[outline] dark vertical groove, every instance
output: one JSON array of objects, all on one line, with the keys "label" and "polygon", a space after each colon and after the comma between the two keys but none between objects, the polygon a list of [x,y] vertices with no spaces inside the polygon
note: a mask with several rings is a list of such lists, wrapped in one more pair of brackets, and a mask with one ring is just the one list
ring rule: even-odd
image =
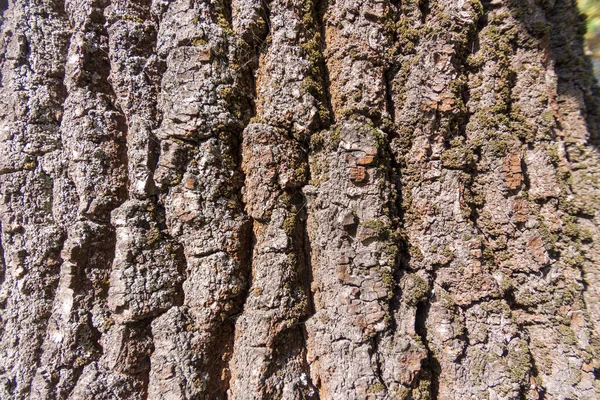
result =
[{"label": "dark vertical groove", "polygon": [[[303,279],[304,293],[305,291],[308,301],[308,308],[305,316],[300,322],[300,329],[301,348],[304,363],[303,368],[306,374],[307,386],[313,389],[314,393],[313,399],[319,399],[320,388],[313,382],[310,370],[310,365],[307,358],[307,348],[308,334],[305,327],[305,322],[315,314],[315,307],[312,289],[313,278],[311,256],[312,248],[308,232],[307,220],[308,214],[307,204],[308,200],[299,188],[300,197],[302,200],[302,208],[298,211],[300,228],[299,228],[300,234],[298,238],[300,242],[298,246],[300,252],[299,259],[299,263],[304,270]],[[310,170],[308,158],[309,147],[307,145],[305,164],[309,173],[308,179],[310,179]]]},{"label": "dark vertical groove", "polygon": [[381,333],[377,333],[371,340],[370,350],[375,359],[375,368],[374,372],[377,379],[380,384],[384,386],[386,393],[389,390],[385,380],[383,377],[382,373],[381,356],[379,348],[382,335]]},{"label": "dark vertical groove", "polygon": [[[308,314],[305,319],[305,321],[312,317],[315,313],[315,309],[314,298],[311,286],[313,281],[313,271],[311,257],[312,247],[308,233],[307,218],[308,213],[306,209],[307,199],[303,194],[304,207],[303,214],[301,218],[302,224],[302,230],[303,236],[301,249],[303,250],[305,263],[305,285],[308,298],[309,307]],[[304,335],[306,335],[306,331],[304,329]]]},{"label": "dark vertical groove", "polygon": [[392,93],[392,82],[396,73],[394,64],[390,63],[384,72],[385,96],[385,108],[388,115],[392,122],[395,123],[395,104]]},{"label": "dark vertical groove", "polygon": [[[4,24],[4,14],[7,9],[8,9],[9,5],[8,0],[0,0],[0,28],[1,30]],[[5,57],[1,56],[2,59]],[[1,79],[1,74],[0,76],[0,81]],[[1,62],[0,64],[1,66]]]},{"label": "dark vertical groove", "polygon": [[[320,83],[323,89],[319,100],[326,111],[327,119],[320,121],[320,129],[329,129],[335,122],[335,114],[333,110],[331,99],[329,73],[326,61],[324,55],[326,48],[326,38],[325,16],[329,4],[329,0],[313,0],[311,9],[312,19],[314,25],[312,34],[318,37],[318,50],[320,54],[318,62],[318,68],[319,76],[312,77]],[[302,248],[304,252],[305,282],[305,291],[308,298],[308,307],[307,314],[302,325],[303,352],[308,385],[314,389],[314,398],[319,400],[321,391],[320,382],[314,382],[312,379],[311,369],[307,357],[307,353],[308,333],[305,327],[304,323],[315,315],[316,309],[314,300],[313,283],[312,246],[308,229],[308,199],[300,188],[300,193],[302,193],[303,205],[302,216],[301,220],[303,237]],[[310,144],[304,145],[305,151],[305,163],[308,173],[307,182],[310,182],[312,176],[309,159],[312,150]]]},{"label": "dark vertical groove", "polygon": [[[326,49],[324,16],[328,7],[328,0],[313,0],[313,6],[311,10],[312,16],[315,23],[315,30],[314,34],[318,34],[320,39],[318,43],[320,55],[319,66],[320,76],[314,77],[316,80],[321,82],[323,90],[321,102],[325,104],[328,117],[328,121],[319,121],[323,124],[322,129],[328,129],[331,125],[335,123],[335,116],[331,102],[329,72],[323,55]],[[302,220],[303,225],[304,241],[303,247],[306,259],[306,278],[307,292],[309,303],[309,312],[305,320],[310,319],[316,312],[314,301],[314,293],[312,287],[313,280],[312,247],[308,230],[307,221],[309,212],[307,206],[308,200],[303,193],[304,208],[303,212],[305,217]],[[309,159],[312,150],[310,145],[307,145],[305,154],[308,174],[307,179],[310,183],[312,176]],[[307,336],[306,329],[303,329],[303,335],[306,344]],[[317,395],[321,389],[318,388]]]},{"label": "dark vertical groove", "polygon": [[[388,134],[388,140],[386,144],[386,151],[390,154],[389,161],[390,165],[389,170],[389,178],[395,198],[394,206],[393,231],[399,233],[398,242],[398,252],[396,258],[396,265],[392,272],[394,283],[392,291],[393,295],[390,301],[390,315],[392,316],[389,329],[394,332],[398,324],[394,317],[395,313],[399,308],[401,303],[401,296],[399,283],[404,271],[408,269],[410,258],[409,247],[405,235],[401,233],[404,229],[403,188],[401,179],[402,167],[398,161],[391,144],[399,135],[395,124],[396,116],[395,108],[396,104],[393,91],[393,81],[400,68],[397,58],[398,53],[403,49],[396,48],[394,54],[386,60],[388,65],[384,73],[385,93],[385,100],[386,110],[394,128],[385,132]],[[390,7],[391,19],[397,24],[400,11],[398,1],[390,1],[390,5],[395,7]],[[391,39],[394,44],[397,40],[397,33],[395,29],[391,34]]]},{"label": "dark vertical groove", "polygon": [[421,15],[421,23],[425,23],[428,16],[431,10],[430,4],[430,0],[419,0],[418,5]]},{"label": "dark vertical groove", "polygon": [[[244,131],[252,118],[256,116],[256,99],[258,92],[256,81],[256,73],[259,62],[259,52],[264,51],[264,47],[271,28],[270,21],[270,10],[267,1],[262,1],[262,17],[266,23],[266,29],[260,37],[253,35],[250,41],[244,38],[244,32],[239,34],[240,41],[248,46],[248,50],[240,55],[240,62],[243,66],[241,73],[243,78],[249,82],[249,89],[252,93],[247,97],[249,111],[248,118],[244,120],[236,136],[236,151],[234,151],[235,163],[237,170],[242,182],[236,195],[240,200],[240,208],[243,213],[247,208],[241,191],[246,185],[246,175],[242,167],[242,159]],[[252,270],[253,256],[256,243],[254,228],[256,222],[252,216],[248,215],[248,221],[246,225],[246,232],[241,235],[241,248],[245,250],[241,255],[240,265],[241,271],[245,272],[245,288],[238,297],[237,311],[228,317],[227,322],[231,327],[227,345],[230,350],[229,357],[223,361],[223,368],[230,372],[232,368],[232,356],[235,345],[236,327],[236,320],[244,311],[250,291],[252,280]],[[225,387],[223,395],[226,399],[231,386],[231,372],[224,383]],[[228,20],[229,26],[233,26],[231,4],[231,0],[226,0],[229,7],[229,15]]]},{"label": "dark vertical groove", "polygon": [[232,0],[219,0],[220,2],[218,6],[216,7],[220,8],[221,13],[224,17],[227,22],[229,27],[231,28],[232,26]]},{"label": "dark vertical groove", "polygon": [[[111,65],[107,48],[107,53],[103,56],[96,54],[92,56],[85,54],[86,60],[83,67],[87,72],[99,72],[101,78],[95,86],[92,81],[79,87],[89,86],[88,90],[107,94],[111,100],[110,103],[113,109],[118,112],[117,128],[123,133],[124,137],[119,140],[123,143],[120,147],[120,165],[125,166],[125,184],[121,189],[118,200],[110,209],[106,211],[103,219],[107,221],[105,226],[110,231],[110,238],[106,249],[97,249],[98,253],[108,255],[104,264],[105,274],[109,276],[116,252],[116,236],[115,229],[110,222],[110,212],[120,206],[129,198],[128,191],[129,182],[128,169],[128,157],[126,145],[128,126],[125,116],[118,104],[117,96],[109,78],[111,70]],[[98,42],[102,36],[108,40],[108,31],[104,11],[110,4],[110,0],[91,5],[98,7],[87,16],[97,26],[93,28],[98,36]],[[99,300],[105,304],[108,296],[108,286],[104,284],[96,299],[90,301]],[[95,345],[100,351],[96,361],[104,354],[104,349],[100,343],[101,335],[99,331],[95,338]],[[84,279],[85,282],[89,283],[89,287],[85,287],[80,293],[94,293],[94,282],[88,279]],[[98,244],[107,243],[106,239],[98,238]],[[90,330],[95,328],[89,319]],[[84,268],[77,272],[84,273]],[[89,310],[86,310],[89,318]],[[85,24],[83,29],[88,28]],[[95,63],[102,63],[100,66]],[[74,289],[75,294],[78,291]]]},{"label": "dark vertical groove", "polygon": [[[313,34],[317,35],[320,39],[318,43],[320,55],[319,68],[320,75],[313,78],[321,82],[323,89],[322,97],[320,101],[325,104],[329,120],[325,121],[319,121],[323,124],[322,129],[328,129],[334,122],[334,115],[331,102],[329,76],[328,69],[323,55],[326,47],[324,15],[328,6],[328,0],[313,0],[313,6],[311,10],[313,20],[315,24]],[[306,263],[306,276],[307,294],[309,298],[309,314],[306,319],[307,320],[314,315],[315,311],[314,298],[312,289],[313,275],[313,269],[311,256],[312,248],[307,224],[308,212],[307,204],[308,200],[303,193],[302,227],[304,238],[302,247],[304,251]],[[308,172],[307,181],[310,181],[312,177],[309,159],[312,150],[310,145],[304,145],[305,153],[305,164]],[[300,189],[301,194],[303,189]]]},{"label": "dark vertical groove", "polygon": [[330,81],[329,70],[324,55],[327,48],[326,37],[325,17],[329,4],[329,0],[314,0],[313,14],[316,25],[316,33],[318,32],[320,40],[319,43],[321,57],[319,66],[320,76],[315,78],[319,79],[323,88],[323,99],[319,99],[325,104],[329,119],[328,121],[322,121],[323,124],[322,129],[329,129],[330,126],[336,123],[332,103],[330,87]]},{"label": "dark vertical groove", "polygon": [[428,337],[427,321],[431,305],[428,299],[427,301],[419,302],[417,305],[415,324],[415,330],[421,339],[427,351],[428,356],[424,366],[424,374],[423,378],[429,378],[431,383],[430,389],[431,391],[431,400],[437,400],[439,391],[439,379],[441,371],[439,362],[435,356],[429,345]]}]

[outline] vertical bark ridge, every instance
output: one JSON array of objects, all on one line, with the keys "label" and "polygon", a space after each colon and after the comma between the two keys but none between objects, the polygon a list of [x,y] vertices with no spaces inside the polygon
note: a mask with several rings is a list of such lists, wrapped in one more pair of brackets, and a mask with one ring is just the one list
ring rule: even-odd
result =
[{"label": "vertical bark ridge", "polygon": [[125,202],[112,212],[111,223],[116,232],[115,254],[110,274],[107,305],[110,312],[102,333],[102,344],[109,350],[104,352],[91,376],[108,374],[113,379],[90,383],[86,376],[83,380],[89,387],[82,395],[99,397],[100,393],[117,392],[132,398],[146,398],[150,367],[149,356],[153,349],[150,325],[153,319],[171,307],[181,304],[184,267],[181,246],[164,232],[164,210],[157,204],[153,179],[155,160],[154,130],[157,119],[157,93],[161,70],[161,61],[155,53],[157,28],[151,17],[150,2],[123,2],[110,4],[103,12],[107,21],[108,56],[110,63],[109,81],[116,96],[115,104],[124,115],[128,129],[127,146],[128,193]]},{"label": "vertical bark ridge", "polygon": [[[525,227],[539,234],[541,247],[548,256],[542,275],[513,273],[512,280],[519,289],[513,292],[514,304],[519,310],[517,318],[531,338],[530,349],[536,369],[535,385],[537,390],[550,397],[586,396],[598,390],[594,372],[599,365],[593,361],[598,353],[598,340],[593,333],[597,324],[597,303],[586,289],[596,290],[594,284],[587,286],[587,280],[597,275],[597,252],[591,244],[595,235],[593,227],[597,212],[597,185],[594,181],[598,155],[593,139],[596,132],[597,111],[585,112],[585,117],[578,111],[597,104],[589,78],[584,77],[590,70],[589,62],[584,58],[581,39],[577,37],[584,23],[569,2],[557,2],[550,6],[542,8],[512,5],[511,12],[521,27],[520,47],[531,54],[530,59],[540,60],[527,68],[516,68],[516,86],[523,89],[516,92],[518,105],[529,121],[536,122],[523,163],[528,193],[526,210],[537,219],[535,224],[527,220]],[[568,352],[577,356],[565,362],[556,362]],[[532,238],[526,245],[534,252],[538,246]],[[544,341],[538,339],[542,331],[546,337]],[[537,101],[530,100],[537,93]],[[523,284],[531,289],[524,291]]]},{"label": "vertical bark ridge", "polygon": [[319,388],[321,398],[383,398],[388,395],[381,375],[377,336],[390,327],[389,298],[392,293],[397,251],[390,204],[393,200],[389,173],[390,165],[386,159],[387,133],[382,129],[386,119],[385,66],[384,53],[389,42],[384,28],[389,6],[386,2],[347,3],[328,2],[324,19],[325,48],[324,53],[333,118],[337,124],[313,137],[310,158],[312,181],[304,190],[308,199],[308,229],[311,240],[315,313],[307,322],[307,347],[313,380]]},{"label": "vertical bark ridge", "polygon": [[154,178],[159,186],[161,200],[165,205],[166,221],[170,234],[181,241],[187,262],[186,279],[183,283],[184,298],[182,306],[172,308],[152,323],[155,350],[151,358],[152,369],[150,373],[149,396],[154,398],[189,397],[224,398],[229,385],[229,372],[227,367],[233,340],[233,316],[240,313],[245,290],[248,265],[246,259],[250,243],[249,218],[244,214],[241,193],[243,175],[239,167],[238,150],[242,130],[252,114],[250,92],[252,85],[242,52],[245,46],[237,41],[229,14],[229,6],[221,2],[197,2],[190,6],[186,0],[163,5],[162,20],[158,36],[157,51],[165,57],[167,66],[162,81],[159,105],[164,112],[157,136],[161,142],[161,152]]},{"label": "vertical bark ridge", "polygon": [[[392,88],[395,97],[397,136],[393,140],[392,146],[401,170],[404,233],[408,252],[404,254],[406,272],[399,281],[402,291],[399,320],[414,321],[400,328],[410,335],[420,334],[426,343],[413,336],[413,356],[409,358],[412,374],[403,379],[399,392],[402,396],[431,396],[444,398],[469,396],[464,390],[476,393],[481,380],[471,363],[481,357],[476,354],[482,347],[475,342],[470,344],[465,330],[472,307],[481,314],[478,307],[488,298],[501,298],[503,292],[488,266],[482,264],[479,233],[467,214],[463,216],[460,186],[461,179],[473,166],[470,150],[466,145],[465,128],[469,121],[465,95],[466,76],[464,68],[468,53],[476,46],[472,39],[483,10],[479,2],[459,3],[439,1],[428,5],[423,24],[412,31],[406,25],[420,13],[406,8],[397,25],[401,42],[398,72]],[[509,391],[518,392],[522,378],[504,376]],[[507,311],[501,307],[488,312],[507,315]],[[406,63],[419,66],[407,72]],[[490,339],[490,344],[502,340],[500,336]],[[424,362],[425,371],[420,371],[419,362]],[[429,354],[423,358],[424,348]],[[426,316],[415,314],[426,312]]]},{"label": "vertical bark ridge", "polygon": [[[474,320],[482,317],[482,308],[489,317],[496,313],[511,316],[513,323],[502,326],[502,341],[497,336],[487,340],[492,345],[482,345],[481,339],[470,341],[475,350],[468,349],[466,362],[473,361],[486,365],[501,364],[504,369],[504,383],[495,389],[502,394],[512,391],[525,395],[530,389],[534,369],[529,350],[529,337],[516,318],[511,289],[511,282],[516,264],[527,265],[533,270],[544,265],[544,258],[532,259],[531,252],[524,244],[532,239],[528,232],[519,229],[523,216],[515,211],[522,205],[527,186],[523,171],[523,153],[531,136],[531,129],[512,88],[517,82],[517,72],[524,67],[515,65],[518,60],[516,53],[526,38],[517,36],[510,14],[501,7],[489,8],[484,6],[485,20],[478,34],[476,51],[471,53],[467,61],[468,75],[468,107],[470,118],[465,128],[466,134],[465,147],[475,154],[473,166],[469,175],[463,177],[462,185],[466,188],[463,192],[464,212],[469,216],[482,240],[481,244],[482,264],[493,271],[493,276],[499,283],[503,299],[499,301],[493,297],[468,309],[466,314],[467,336],[477,329]],[[486,68],[492,56],[495,61],[493,71]],[[483,359],[478,352],[487,347],[488,354]],[[499,32],[503,32],[501,41],[496,39]],[[528,395],[535,396],[535,387]],[[486,99],[492,106],[486,106]]]},{"label": "vertical bark ridge", "polygon": [[127,125],[109,81],[110,65],[108,57],[108,39],[103,12],[108,5],[106,1],[89,1],[82,6],[67,1],[64,8],[69,19],[72,32],[65,68],[65,81],[67,96],[64,102],[64,116],[61,121],[62,153],[64,172],[61,186],[67,197],[60,205],[74,208],[65,215],[67,238],[61,253],[62,261],[59,286],[53,308],[52,318],[42,357],[44,366],[51,360],[60,359],[65,368],[50,372],[44,367],[38,371],[34,382],[35,398],[81,396],[86,391],[77,385],[81,376],[94,374],[103,351],[99,338],[110,323],[106,302],[110,269],[115,253],[115,232],[110,223],[110,213],[126,199],[127,171],[126,139]]},{"label": "vertical bark ridge", "polygon": [[49,1],[2,3],[3,16],[1,41],[3,50],[1,78],[2,110],[0,114],[0,185],[2,196],[0,203],[4,273],[0,296],[2,307],[2,331],[0,341],[0,397],[21,398],[29,395],[35,371],[40,362],[41,348],[49,321],[57,284],[64,234],[61,222],[52,212],[58,207],[53,198],[54,184],[59,173],[54,162],[60,150],[60,122],[62,117],[64,58],[68,37],[66,18],[57,2]]},{"label": "vertical bark ridge", "polygon": [[257,92],[256,115],[243,132],[243,167],[245,174],[244,198],[248,214],[253,218],[255,241],[252,268],[252,283],[242,316],[237,320],[235,345],[232,361],[231,398],[315,398],[315,390],[310,381],[310,373],[306,364],[302,324],[310,312],[309,296],[308,265],[304,240],[305,200],[301,190],[308,180],[307,151],[311,133],[321,122],[320,88],[319,76],[315,76],[318,53],[316,25],[313,20],[314,4],[310,1],[297,4],[285,1],[273,1],[268,4],[270,35],[259,64],[256,87]]}]

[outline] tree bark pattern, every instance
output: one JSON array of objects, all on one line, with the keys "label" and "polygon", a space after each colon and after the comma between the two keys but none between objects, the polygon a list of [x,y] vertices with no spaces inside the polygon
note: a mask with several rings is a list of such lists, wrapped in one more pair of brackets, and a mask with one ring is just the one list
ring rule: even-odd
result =
[{"label": "tree bark pattern", "polygon": [[0,311],[0,399],[600,399],[600,190],[599,115],[597,88],[581,42],[584,23],[572,0],[301,0],[12,0],[0,3]]}]

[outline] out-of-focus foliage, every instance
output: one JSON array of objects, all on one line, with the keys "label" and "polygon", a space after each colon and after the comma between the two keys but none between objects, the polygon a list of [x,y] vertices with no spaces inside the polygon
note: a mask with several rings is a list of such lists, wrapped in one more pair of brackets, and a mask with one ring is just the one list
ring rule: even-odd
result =
[{"label": "out-of-focus foliage", "polygon": [[600,0],[578,0],[578,5],[582,13],[586,15],[587,19],[587,32],[585,36],[587,50],[593,62],[596,77],[600,82]]}]

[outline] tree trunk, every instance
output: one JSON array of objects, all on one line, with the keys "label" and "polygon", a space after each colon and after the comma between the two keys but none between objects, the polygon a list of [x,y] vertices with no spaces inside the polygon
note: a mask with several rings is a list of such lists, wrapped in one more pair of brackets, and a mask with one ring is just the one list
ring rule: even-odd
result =
[{"label": "tree trunk", "polygon": [[582,52],[583,21],[572,0],[8,0],[1,6],[0,67],[0,399],[600,399],[600,116],[590,64]]}]

